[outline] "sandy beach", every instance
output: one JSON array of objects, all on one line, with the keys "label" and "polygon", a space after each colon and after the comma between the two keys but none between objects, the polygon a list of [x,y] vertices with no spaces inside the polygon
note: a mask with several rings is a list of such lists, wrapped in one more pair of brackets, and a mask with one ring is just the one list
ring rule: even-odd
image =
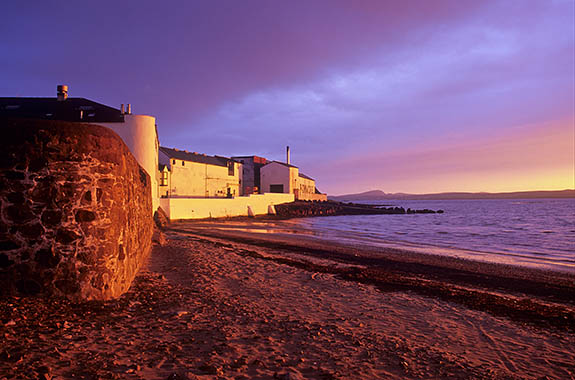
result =
[{"label": "sandy beach", "polygon": [[75,305],[62,300],[35,298],[7,298],[0,301],[0,379],[274,379],[575,379],[575,283],[572,275],[457,260],[398,251],[329,244],[300,237],[254,234],[222,230],[208,224],[180,223],[167,230],[167,245],[155,247],[145,270],[139,274],[129,292],[116,301]]}]

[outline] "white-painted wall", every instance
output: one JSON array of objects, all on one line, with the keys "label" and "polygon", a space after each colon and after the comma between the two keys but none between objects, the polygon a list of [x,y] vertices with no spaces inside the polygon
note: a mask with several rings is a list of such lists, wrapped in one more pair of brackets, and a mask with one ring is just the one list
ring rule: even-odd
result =
[{"label": "white-painted wall", "polygon": [[297,179],[299,176],[299,169],[293,166],[289,167],[276,162],[272,162],[262,167],[260,170],[262,192],[266,193],[270,193],[270,185],[281,184],[284,186],[284,193],[289,193],[293,194],[295,189],[297,189]]},{"label": "white-painted wall", "polygon": [[324,202],[322,201],[327,201],[327,194],[316,194],[304,193],[302,194],[296,194],[296,198],[297,200],[308,201],[319,201]]},{"label": "white-painted wall", "polygon": [[298,177],[298,190],[299,194],[315,194],[315,180],[313,180],[306,178],[302,177]]},{"label": "white-painted wall", "polygon": [[160,198],[160,205],[171,220],[199,219],[241,216],[248,216],[251,208],[253,215],[267,215],[271,207],[279,204],[293,202],[294,198],[294,194],[267,194],[253,194],[249,196],[228,199],[224,198],[219,199],[215,198],[204,199],[198,198]]},{"label": "white-painted wall", "polygon": [[158,186],[157,182],[158,170],[158,151],[159,145],[155,121],[154,117],[146,115],[137,115],[125,114],[123,123],[96,123],[109,128],[119,135],[128,147],[138,162],[150,176],[152,183],[152,189],[153,211],[155,211],[159,205]]},{"label": "white-painted wall", "polygon": [[232,196],[240,196],[242,193],[241,183],[242,175],[242,168],[240,163],[234,163],[234,175],[228,175],[228,167],[194,162],[170,158],[162,152],[160,152],[160,163],[170,166],[169,182],[168,188],[161,186],[160,190],[161,196],[176,197],[227,197],[229,187]]}]

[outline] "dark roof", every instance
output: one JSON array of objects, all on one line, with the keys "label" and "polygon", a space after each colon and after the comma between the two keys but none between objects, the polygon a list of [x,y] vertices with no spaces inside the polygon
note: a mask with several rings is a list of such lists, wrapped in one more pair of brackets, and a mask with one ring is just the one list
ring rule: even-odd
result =
[{"label": "dark roof", "polygon": [[259,164],[265,164],[267,163],[267,159],[263,157],[252,155],[250,156],[233,156],[232,159],[236,160],[249,159],[253,161],[254,163]]},{"label": "dark roof", "polygon": [[189,152],[165,147],[160,147],[159,149],[170,158],[193,162],[208,164],[227,167],[228,162],[234,161],[226,157],[216,156],[210,156],[193,152]]},{"label": "dark roof", "polygon": [[78,122],[124,122],[124,117],[120,110],[105,105],[83,98],[69,98],[60,102],[57,98],[11,97],[0,97],[0,118],[17,118],[40,119],[56,120]]},{"label": "dark roof", "polygon": [[292,168],[299,168],[293,165],[278,161],[270,161],[272,162],[268,162],[268,164],[275,163],[281,164],[281,165]]},{"label": "dark roof", "polygon": [[311,180],[315,181],[314,179],[302,173],[299,173],[299,177],[300,177]]}]

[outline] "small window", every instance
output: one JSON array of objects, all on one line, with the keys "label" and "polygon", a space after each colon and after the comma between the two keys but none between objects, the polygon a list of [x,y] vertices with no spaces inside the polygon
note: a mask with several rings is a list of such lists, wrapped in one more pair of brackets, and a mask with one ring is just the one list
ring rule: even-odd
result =
[{"label": "small window", "polygon": [[167,171],[163,171],[161,172],[161,176],[160,185],[163,186],[167,186],[168,184],[168,173]]},{"label": "small window", "polygon": [[284,191],[284,185],[282,184],[271,184],[270,187],[270,192],[273,193],[283,193]]},{"label": "small window", "polygon": [[235,166],[233,161],[228,161],[228,175],[230,176],[234,176],[235,174]]},{"label": "small window", "polygon": [[172,162],[175,166],[176,163],[176,160],[174,160],[176,159],[172,160]]},{"label": "small window", "polygon": [[182,166],[185,166],[185,161],[182,161]]}]

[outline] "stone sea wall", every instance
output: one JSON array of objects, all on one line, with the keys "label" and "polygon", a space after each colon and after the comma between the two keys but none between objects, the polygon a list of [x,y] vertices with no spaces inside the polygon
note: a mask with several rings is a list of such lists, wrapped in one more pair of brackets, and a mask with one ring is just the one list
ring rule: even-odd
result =
[{"label": "stone sea wall", "polygon": [[41,294],[64,296],[72,300],[104,300],[117,297],[127,290],[150,251],[153,226],[152,213],[151,184],[149,176],[138,164],[119,136],[108,128],[87,124],[31,120],[0,120],[2,135],[0,142],[0,293]]}]

